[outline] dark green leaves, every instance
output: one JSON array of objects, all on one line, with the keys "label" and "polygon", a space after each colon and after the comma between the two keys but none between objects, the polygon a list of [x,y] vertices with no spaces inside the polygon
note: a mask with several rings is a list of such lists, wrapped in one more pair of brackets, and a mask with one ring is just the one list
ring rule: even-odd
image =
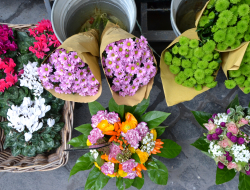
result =
[{"label": "dark green leaves", "polygon": [[143,121],[147,123],[147,125],[149,128],[150,129],[156,128],[158,126],[164,121],[166,120],[166,119],[170,114],[171,113],[167,113],[159,111],[153,111],[149,112],[141,116],[140,121]]},{"label": "dark green leaves", "polygon": [[133,153],[135,154],[132,154],[131,158],[135,160],[136,162],[140,163],[140,159],[137,153]]},{"label": "dark green leaves", "polygon": [[212,116],[212,114],[204,112],[198,111],[192,111],[193,114],[198,123],[205,129],[206,129],[203,124],[206,123],[208,123],[208,121]]},{"label": "dark green leaves", "polygon": [[23,54],[27,53],[28,51],[29,53],[29,47],[32,46],[35,41],[36,40],[32,37],[29,37],[27,33],[25,32],[18,32],[17,30],[17,40],[18,50]]},{"label": "dark green leaves", "polygon": [[147,99],[143,99],[141,103],[138,104],[135,108],[134,112],[131,114],[134,114],[135,117],[140,117],[147,109],[149,105],[150,101],[150,97]]},{"label": "dark green leaves", "polygon": [[98,114],[96,113],[101,110],[105,110],[105,109],[99,102],[95,101],[94,102],[88,103],[89,109],[91,116],[96,115],[94,114]]},{"label": "dark green leaves", "polygon": [[73,174],[74,175],[80,171],[82,171],[91,169],[94,164],[93,163],[91,160],[91,156],[90,152],[88,153],[87,153],[80,157],[76,162],[76,164],[75,164],[70,172],[70,178]]},{"label": "dark green leaves", "polygon": [[216,183],[217,185],[222,184],[231,180],[235,177],[236,173],[234,170],[235,169],[228,170],[227,167],[224,167],[224,169],[219,169],[217,166],[216,179]]},{"label": "dark green leaves", "polygon": [[180,145],[179,145],[173,141],[168,139],[166,139],[161,141],[164,142],[163,147],[163,148],[160,149],[161,153],[158,153],[157,156],[159,156],[171,159],[172,158],[174,158],[179,155],[182,149]]},{"label": "dark green leaves", "polygon": [[236,105],[239,106],[239,102],[238,95],[236,95],[234,99],[232,101],[228,106],[226,110],[230,108],[236,109],[235,108]]},{"label": "dark green leaves", "polygon": [[247,175],[241,172],[240,173],[239,178],[239,182],[238,189],[241,190],[249,190],[250,188],[250,176]]},{"label": "dark green leaves", "polygon": [[123,178],[119,177],[120,178],[116,178],[116,186],[118,190],[125,190],[125,189],[123,185]]},{"label": "dark green leaves", "polygon": [[131,187],[134,181],[134,179],[132,179],[124,178],[123,180],[125,185],[125,189],[127,189]]},{"label": "dark green leaves", "polygon": [[84,124],[74,129],[84,134],[85,135],[89,135],[91,130],[93,130],[92,126],[90,125],[92,124]]},{"label": "dark green leaves", "polygon": [[123,119],[124,117],[124,113],[125,115],[124,110],[124,105],[118,105],[112,97],[109,102],[109,111],[111,112],[115,111],[114,112],[118,113],[120,118]]},{"label": "dark green leaves", "polygon": [[141,189],[143,187],[144,183],[144,176],[143,172],[141,172],[142,176],[142,178],[136,177],[133,182],[132,186],[136,187],[137,189]]},{"label": "dark green leaves", "polygon": [[109,177],[105,175],[96,167],[94,167],[94,168],[89,174],[85,185],[85,189],[90,189],[101,190],[108,182],[110,178],[111,177]]},{"label": "dark green leaves", "polygon": [[208,143],[205,141],[206,137],[202,137],[200,138],[192,144],[191,145],[202,151],[207,152],[208,152],[209,147],[209,143]]},{"label": "dark green leaves", "polygon": [[152,181],[157,184],[160,185],[166,185],[168,180],[168,171],[166,167],[163,163],[158,160],[154,158],[152,159],[154,160],[150,162],[154,162],[150,164],[154,166],[155,167],[149,167],[147,171],[148,171],[148,175],[151,180]]},{"label": "dark green leaves", "polygon": [[67,143],[75,147],[86,146],[87,146],[86,141],[87,143],[87,136],[85,135],[81,135],[72,139]]},{"label": "dark green leaves", "polygon": [[164,126],[160,126],[153,129],[155,129],[157,133],[157,138],[162,135],[167,127],[168,126],[162,127]]}]

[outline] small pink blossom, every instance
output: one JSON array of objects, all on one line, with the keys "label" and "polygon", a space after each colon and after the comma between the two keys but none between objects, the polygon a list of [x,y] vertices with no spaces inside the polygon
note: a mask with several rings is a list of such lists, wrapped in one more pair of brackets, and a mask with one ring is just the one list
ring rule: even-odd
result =
[{"label": "small pink blossom", "polygon": [[227,123],[226,126],[229,132],[231,132],[235,135],[238,134],[239,129],[238,128],[234,122],[229,122],[231,123]]},{"label": "small pink blossom", "polygon": [[214,123],[211,121],[208,122],[210,123],[205,123],[204,126],[209,130],[207,131],[211,132],[215,131],[216,127]]},{"label": "small pink blossom", "polygon": [[88,135],[88,140],[93,144],[95,144],[97,140],[105,136],[103,135],[101,130],[97,128],[94,128],[90,133],[90,135]]},{"label": "small pink blossom", "polygon": [[131,146],[132,147],[136,149],[139,147],[139,143],[142,139],[142,138],[139,133],[136,129],[130,129],[132,130],[127,130],[129,131],[125,134],[126,133],[122,133],[122,134]]},{"label": "small pink blossom", "polygon": [[249,120],[244,118],[242,118],[239,122],[239,124],[244,124],[242,125],[248,124]]},{"label": "small pink blossom", "polygon": [[143,122],[142,122],[138,124],[136,128],[136,129],[139,133],[139,134],[143,139],[149,131],[148,126],[147,128],[147,123]]},{"label": "small pink blossom", "polygon": [[114,163],[109,162],[105,162],[101,167],[101,171],[106,175],[110,174],[111,176],[114,172]]},{"label": "small pink blossom", "polygon": [[121,153],[121,150],[119,146],[112,143],[112,145],[110,147],[109,160],[112,160],[110,159],[115,158],[116,160],[116,156]]},{"label": "small pink blossom", "polygon": [[234,169],[238,168],[237,167],[237,164],[233,162],[229,162],[227,166],[227,167],[229,170]]},{"label": "small pink blossom", "polygon": [[232,141],[231,143],[229,139],[225,139],[223,140],[218,142],[218,143],[222,148],[231,147],[232,143]]},{"label": "small pink blossom", "polygon": [[123,171],[128,173],[132,172],[133,168],[134,168],[139,164],[137,163],[136,163],[134,159],[130,159],[127,161],[122,163],[121,162]]}]

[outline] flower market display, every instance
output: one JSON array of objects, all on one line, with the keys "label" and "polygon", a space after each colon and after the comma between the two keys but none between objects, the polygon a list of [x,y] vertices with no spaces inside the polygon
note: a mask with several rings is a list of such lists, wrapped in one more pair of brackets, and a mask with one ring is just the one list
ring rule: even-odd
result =
[{"label": "flower market display", "polygon": [[[17,31],[13,29],[13,33],[11,33],[12,29],[9,29],[7,25],[0,25],[0,28],[4,28],[6,32],[9,30],[9,34],[13,34],[13,39],[17,43],[17,48],[11,52],[7,51],[4,55],[1,55],[0,64],[0,116],[8,120],[0,122],[0,126],[4,131],[5,138],[3,148],[5,149],[10,148],[13,156],[21,155],[31,157],[51,150],[57,148],[61,145],[61,136],[60,132],[64,125],[61,121],[61,117],[64,101],[54,97],[48,92],[43,90],[38,74],[38,69],[39,63],[34,60],[41,62],[41,57],[37,57],[31,52],[29,50],[33,43],[35,43],[35,39],[24,32]],[[50,22],[44,20],[34,29],[29,31],[35,35],[51,35],[53,32]],[[53,49],[48,49],[44,52],[53,51]],[[50,24],[50,30],[45,29]],[[48,45],[51,47],[49,48],[54,48],[55,46]],[[46,23],[42,27],[42,23]],[[45,41],[42,43],[50,43]]]},{"label": "flower market display", "polygon": [[225,84],[226,88],[231,89],[235,88],[237,84],[240,88],[244,88],[243,92],[246,94],[249,94],[250,92],[250,63],[249,65],[250,59],[250,47],[248,46],[245,53],[240,66],[238,70],[229,70],[228,73],[229,78],[225,82]]},{"label": "flower market display", "polygon": [[238,171],[240,172],[239,179],[239,190],[244,190],[249,188],[249,182],[250,170],[250,147],[249,149],[250,141],[250,136],[249,136],[240,130],[242,126],[249,124],[250,120],[250,107],[246,108],[242,108],[239,104],[238,95],[230,104],[227,109],[226,113],[219,113],[211,114],[203,112],[193,111],[193,114],[198,122],[209,132],[199,139],[194,143],[192,145],[207,155],[214,159],[218,167],[216,174],[216,185],[221,184],[229,181],[233,179]]},{"label": "flower market display", "polygon": [[217,81],[215,81],[216,76],[215,73],[219,69],[221,61],[220,55],[215,49],[216,44],[212,41],[209,41],[204,44],[196,39],[190,39],[184,36],[181,36],[178,42],[167,50],[164,55],[164,61],[169,67],[170,72],[175,75],[175,82],[180,85],[182,85],[186,87],[193,88],[198,91],[201,91],[205,85],[207,88],[213,88],[217,85]]},{"label": "flower market display", "polygon": [[121,96],[134,96],[138,89],[148,84],[151,79],[155,76],[157,72],[156,65],[154,62],[154,57],[148,45],[147,39],[142,36],[139,38],[134,38],[122,39],[118,41],[109,44],[105,49],[103,53],[102,62],[105,73],[107,77],[112,90],[117,93]]},{"label": "flower market display", "polygon": [[42,64],[38,71],[41,82],[42,80],[43,86],[47,89],[55,89],[55,92],[61,94],[74,94],[76,93],[82,96],[92,96],[96,95],[99,89],[100,84],[91,71],[88,65],[85,63],[78,57],[77,52],[70,52],[63,49],[58,49],[53,53],[52,53],[46,63]]},{"label": "flower market display", "polygon": [[250,41],[249,20],[249,5],[250,5],[249,1],[235,0],[210,0],[200,19],[198,23],[197,30],[199,36],[202,42],[206,42],[211,40],[216,43],[216,47],[219,51],[223,51],[232,49],[232,50],[237,48],[244,42]]},{"label": "flower market display", "polygon": [[83,134],[78,137],[74,138],[68,143],[75,147],[98,145],[98,144],[109,143],[109,146],[97,149],[93,149],[78,159],[75,165],[70,172],[70,176],[75,175],[78,171],[88,170],[94,167],[89,174],[85,186],[86,189],[101,189],[108,183],[109,179],[114,178],[116,179],[116,185],[119,190],[124,189],[124,183],[126,188],[133,186],[140,190],[144,183],[144,176],[143,171],[147,171],[149,178],[155,183],[161,185],[166,185],[168,180],[168,171],[165,165],[152,156],[155,155],[167,158],[175,158],[181,151],[181,146],[170,140],[162,140],[158,138],[165,130],[165,127],[158,127],[170,114],[164,112],[154,111],[142,115],[146,110],[149,103],[149,99],[144,99],[141,103],[133,107],[125,106],[118,106],[112,98],[106,111],[98,102],[89,103],[90,112],[92,116],[91,120],[91,124],[85,124],[75,128]]}]

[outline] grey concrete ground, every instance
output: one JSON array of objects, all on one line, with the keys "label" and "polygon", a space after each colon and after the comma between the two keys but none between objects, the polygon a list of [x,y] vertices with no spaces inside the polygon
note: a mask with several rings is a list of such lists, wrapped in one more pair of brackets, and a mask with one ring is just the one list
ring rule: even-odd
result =
[{"label": "grey concrete ground", "polygon": [[[154,110],[170,112],[171,116],[163,124],[170,127],[166,131],[162,136],[162,138],[172,139],[182,146],[182,152],[176,159],[166,159],[160,158],[161,161],[165,163],[169,171],[169,178],[167,186],[163,186],[155,185],[145,174],[145,184],[142,190],[150,190],[154,189],[161,190],[224,190],[228,189],[233,190],[237,190],[238,178],[238,174],[232,181],[222,185],[216,186],[215,182],[216,166],[213,160],[206,156],[190,145],[192,143],[201,136],[204,131],[195,120],[190,111],[191,110],[198,110],[212,113],[217,112],[223,112],[231,100],[238,94],[240,98],[240,102],[243,106],[247,106],[250,99],[250,95],[245,95],[237,88],[233,90],[227,90],[222,82],[226,79],[221,69],[217,79],[219,83],[217,87],[206,92],[198,96],[191,101],[182,103],[172,107],[168,107],[164,99],[164,95],[159,74],[156,76],[154,86],[151,92],[151,100],[149,110]],[[70,153],[69,161],[67,165],[54,171],[47,172],[25,173],[20,174],[6,173],[0,173],[0,190],[83,190],[89,171],[81,172],[74,176],[68,181],[69,172],[77,159],[81,156],[81,153]],[[43,18],[47,19],[48,17],[45,7],[42,0],[0,0],[0,22],[17,23],[35,23],[39,21]],[[90,122],[90,116],[87,104],[76,104],[74,119],[74,127]],[[112,97],[106,81],[103,76],[103,91],[102,96],[97,100],[104,106],[108,107],[108,101]],[[107,190],[115,190],[115,180],[110,180],[108,184],[104,189]],[[73,131],[73,137],[78,136],[79,132]]]}]

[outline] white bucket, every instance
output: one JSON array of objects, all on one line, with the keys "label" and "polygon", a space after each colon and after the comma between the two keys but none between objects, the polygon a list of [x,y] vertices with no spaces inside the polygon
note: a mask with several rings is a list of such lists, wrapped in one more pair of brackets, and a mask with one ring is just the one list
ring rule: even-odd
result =
[{"label": "white bucket", "polygon": [[118,18],[124,23],[127,28],[128,32],[132,33],[135,26],[137,13],[136,6],[134,0],[55,0],[52,11],[52,25],[55,33],[58,39],[61,43],[71,36],[77,33],[80,29],[80,28],[94,13],[95,8],[99,8],[103,12],[110,14]]}]

